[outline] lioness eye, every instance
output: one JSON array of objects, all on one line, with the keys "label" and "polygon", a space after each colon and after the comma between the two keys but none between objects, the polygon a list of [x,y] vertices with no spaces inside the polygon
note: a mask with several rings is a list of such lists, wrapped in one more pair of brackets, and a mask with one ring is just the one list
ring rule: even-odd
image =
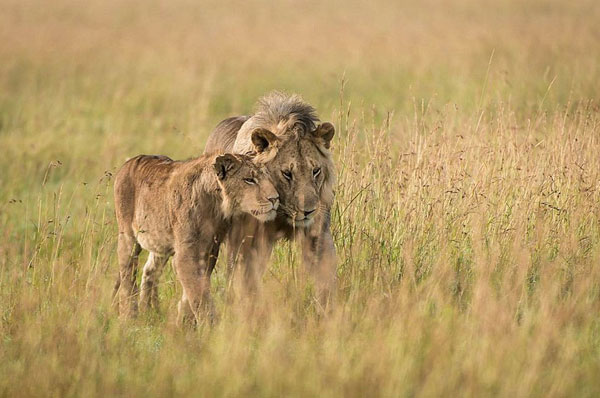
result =
[{"label": "lioness eye", "polygon": [[313,169],[313,177],[317,178],[316,177],[321,173],[321,168],[317,167],[318,168]]},{"label": "lioness eye", "polygon": [[282,171],[283,176],[288,180],[292,180],[292,175],[291,171]]},{"label": "lioness eye", "polygon": [[255,185],[257,183],[256,179],[252,178],[244,178],[244,182],[245,182],[250,185]]}]

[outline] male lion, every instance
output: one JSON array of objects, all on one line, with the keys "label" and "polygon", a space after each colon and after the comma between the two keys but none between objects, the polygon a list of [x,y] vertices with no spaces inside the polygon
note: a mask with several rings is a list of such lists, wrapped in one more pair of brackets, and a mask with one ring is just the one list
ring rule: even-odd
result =
[{"label": "male lion", "polygon": [[250,117],[246,116],[232,117],[219,123],[208,139],[205,152],[226,151],[243,154],[252,154],[255,150],[252,141],[253,135],[259,133],[267,139],[266,148],[255,160],[264,164],[269,171],[280,197],[280,204],[277,216],[273,221],[261,224],[244,215],[234,218],[232,227],[226,238],[228,249],[228,260],[230,270],[240,259],[245,267],[244,278],[247,287],[253,290],[264,269],[265,260],[269,258],[274,243],[280,238],[295,239],[301,244],[303,261],[314,277],[321,302],[325,304],[329,298],[330,289],[335,280],[336,256],[330,229],[330,211],[334,197],[333,188],[336,178],[329,146],[335,132],[333,125],[327,122],[317,125],[319,121],[315,109],[296,95],[290,95],[274,92],[260,99],[255,114]]},{"label": "male lion", "polygon": [[[117,173],[114,186],[115,204],[119,233],[118,239],[119,281],[119,309],[123,317],[135,316],[137,309],[135,298],[137,294],[136,277],[137,259],[142,248],[151,252],[143,269],[140,297],[140,307],[157,306],[157,279],[169,257],[174,255],[173,265],[178,279],[183,289],[183,295],[178,307],[178,325],[186,319],[198,321],[201,304],[212,314],[212,305],[210,297],[210,277],[215,263],[210,259],[218,255],[219,245],[230,226],[230,219],[245,214],[250,215],[258,222],[265,222],[275,218],[279,200],[278,194],[263,167],[255,165],[248,156],[229,154],[216,155],[204,155],[198,158],[185,161],[174,161],[167,157],[141,155],[128,160]],[[258,153],[266,148],[264,133],[258,132],[252,139],[262,145],[257,148]]]}]

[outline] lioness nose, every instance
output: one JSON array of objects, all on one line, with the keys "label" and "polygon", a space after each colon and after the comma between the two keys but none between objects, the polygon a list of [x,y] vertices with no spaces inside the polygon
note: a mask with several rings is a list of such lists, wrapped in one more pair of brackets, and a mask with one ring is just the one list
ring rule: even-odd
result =
[{"label": "lioness nose", "polygon": [[304,213],[305,217],[307,217],[311,214],[315,212],[316,209],[313,209],[311,210],[306,211],[305,209]]},{"label": "lioness nose", "polygon": [[268,200],[274,205],[276,205],[279,199],[279,198],[277,195],[275,196],[268,197]]}]

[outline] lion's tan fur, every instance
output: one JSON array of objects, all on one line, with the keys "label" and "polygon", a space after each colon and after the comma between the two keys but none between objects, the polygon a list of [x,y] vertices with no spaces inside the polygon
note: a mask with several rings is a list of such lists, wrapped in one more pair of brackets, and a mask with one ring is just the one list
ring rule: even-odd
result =
[{"label": "lion's tan fur", "polygon": [[209,138],[205,151],[223,150],[246,154],[254,152],[253,136],[257,131],[266,130],[274,136],[271,140],[268,151],[264,151],[256,156],[256,161],[265,165],[270,172],[281,201],[277,219],[261,225],[243,216],[234,219],[232,228],[227,239],[230,265],[241,259],[248,284],[254,285],[260,275],[275,241],[281,238],[298,239],[303,250],[304,262],[316,277],[316,281],[324,288],[330,287],[335,277],[335,251],[330,231],[330,212],[334,197],[335,171],[330,150],[330,142],[334,134],[334,127],[329,123],[320,124],[315,109],[296,95],[287,95],[275,92],[268,95],[260,100],[254,115],[250,117],[241,116],[228,119],[219,124]]},{"label": "lion's tan fur", "polygon": [[116,215],[119,229],[118,252],[120,267],[119,309],[124,316],[135,315],[137,308],[135,297],[137,293],[136,278],[137,258],[142,248],[148,250],[150,254],[143,271],[140,298],[140,306],[157,306],[157,279],[168,258],[174,256],[173,264],[179,281],[183,288],[183,296],[179,306],[178,320],[182,322],[186,315],[197,317],[201,303],[210,306],[209,284],[220,243],[231,226],[230,219],[245,214],[252,214],[257,223],[274,218],[279,196],[264,169],[254,164],[248,156],[227,154],[222,155],[206,155],[187,161],[174,161],[166,157],[141,155],[127,161],[116,175],[114,187]]}]

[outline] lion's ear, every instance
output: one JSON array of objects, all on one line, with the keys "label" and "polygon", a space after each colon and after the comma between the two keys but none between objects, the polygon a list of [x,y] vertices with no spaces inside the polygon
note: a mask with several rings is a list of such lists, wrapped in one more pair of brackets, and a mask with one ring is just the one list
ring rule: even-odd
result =
[{"label": "lion's ear", "polygon": [[231,154],[226,154],[217,156],[213,164],[214,169],[217,176],[220,180],[224,180],[229,174],[241,166],[241,161],[235,156]]},{"label": "lion's ear", "polygon": [[257,153],[261,153],[272,148],[279,139],[275,134],[268,130],[263,128],[257,128],[252,132],[251,137],[252,142]]},{"label": "lion's ear", "polygon": [[331,141],[335,133],[335,129],[333,125],[329,122],[325,122],[320,125],[313,131],[313,135],[322,142],[325,148],[329,149]]}]

